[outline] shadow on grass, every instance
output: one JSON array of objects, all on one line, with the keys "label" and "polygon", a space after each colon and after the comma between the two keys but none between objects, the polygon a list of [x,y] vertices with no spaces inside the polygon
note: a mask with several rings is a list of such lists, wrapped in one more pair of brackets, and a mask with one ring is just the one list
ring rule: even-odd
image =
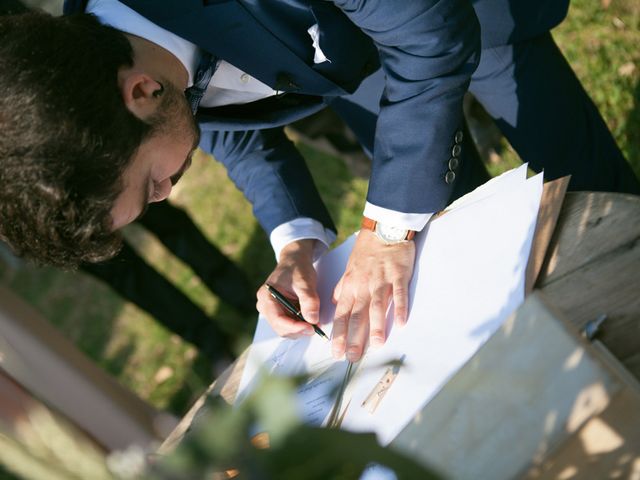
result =
[{"label": "shadow on grass", "polygon": [[12,267],[4,263],[0,267],[0,282],[15,292],[60,330],[62,334],[80,348],[85,354],[94,359],[100,359],[99,363],[115,376],[121,373],[129,357],[130,351],[121,350],[114,358],[107,358],[107,348],[115,326],[115,322],[125,303],[107,288],[79,273],[61,271],[50,268],[41,268],[26,264]]},{"label": "shadow on grass", "polygon": [[640,178],[640,78],[636,84],[633,97],[634,103],[632,110],[630,112],[626,122],[626,130],[628,150],[627,154],[627,158],[633,169],[636,175]]}]

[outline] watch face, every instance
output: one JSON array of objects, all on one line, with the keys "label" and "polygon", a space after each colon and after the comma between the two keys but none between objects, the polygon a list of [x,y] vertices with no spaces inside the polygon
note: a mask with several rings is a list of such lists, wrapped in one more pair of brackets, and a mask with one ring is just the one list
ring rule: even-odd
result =
[{"label": "watch face", "polygon": [[405,240],[409,231],[406,229],[390,226],[377,223],[376,228],[376,232],[380,238],[384,241],[388,243],[397,243]]}]

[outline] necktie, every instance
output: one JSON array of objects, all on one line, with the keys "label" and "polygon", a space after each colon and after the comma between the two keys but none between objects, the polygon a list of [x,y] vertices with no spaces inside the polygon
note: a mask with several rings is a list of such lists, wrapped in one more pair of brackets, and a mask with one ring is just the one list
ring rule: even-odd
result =
[{"label": "necktie", "polygon": [[217,68],[220,60],[215,56],[207,52],[203,52],[196,73],[194,80],[194,84],[185,91],[186,98],[190,105],[194,116],[205,93],[209,83]]}]

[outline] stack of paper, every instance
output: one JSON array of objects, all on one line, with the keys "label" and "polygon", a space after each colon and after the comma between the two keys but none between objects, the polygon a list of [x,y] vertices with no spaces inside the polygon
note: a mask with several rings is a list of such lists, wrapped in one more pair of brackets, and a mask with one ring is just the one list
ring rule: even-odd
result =
[{"label": "stack of paper", "polygon": [[[527,179],[525,165],[491,181],[452,204],[443,215],[435,217],[424,231],[416,236],[416,264],[410,288],[410,313],[405,327],[395,327],[389,318],[387,343],[377,350],[369,349],[348,386],[342,402],[344,413],[341,427],[355,431],[375,431],[381,444],[388,444],[464,363],[468,361],[524,299],[525,272],[535,228],[542,191],[542,175]],[[264,318],[260,318],[239,390],[240,399],[249,392],[262,371],[277,375],[312,374],[311,378],[298,392],[301,418],[316,425],[325,422],[336,400],[330,394],[343,379],[348,362],[332,360],[330,345],[317,336],[294,341],[277,337]],[[334,312],[331,294],[344,269],[354,241],[353,236],[343,244],[320,259],[317,264],[322,329],[329,334]],[[401,359],[403,364],[386,389],[384,384],[390,373],[388,363]]]}]

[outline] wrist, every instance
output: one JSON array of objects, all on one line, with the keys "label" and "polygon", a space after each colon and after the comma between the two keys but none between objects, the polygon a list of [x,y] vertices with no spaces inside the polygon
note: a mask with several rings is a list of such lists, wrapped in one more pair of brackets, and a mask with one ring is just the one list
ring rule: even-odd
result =
[{"label": "wrist", "polygon": [[409,241],[414,238],[416,231],[380,222],[367,217],[363,216],[361,224],[362,229],[372,231],[377,238],[387,245],[391,245]]},{"label": "wrist", "polygon": [[317,240],[315,239],[299,239],[289,243],[283,247],[280,253],[280,262],[286,261],[288,259],[293,258],[300,259],[308,257],[312,261]]}]

